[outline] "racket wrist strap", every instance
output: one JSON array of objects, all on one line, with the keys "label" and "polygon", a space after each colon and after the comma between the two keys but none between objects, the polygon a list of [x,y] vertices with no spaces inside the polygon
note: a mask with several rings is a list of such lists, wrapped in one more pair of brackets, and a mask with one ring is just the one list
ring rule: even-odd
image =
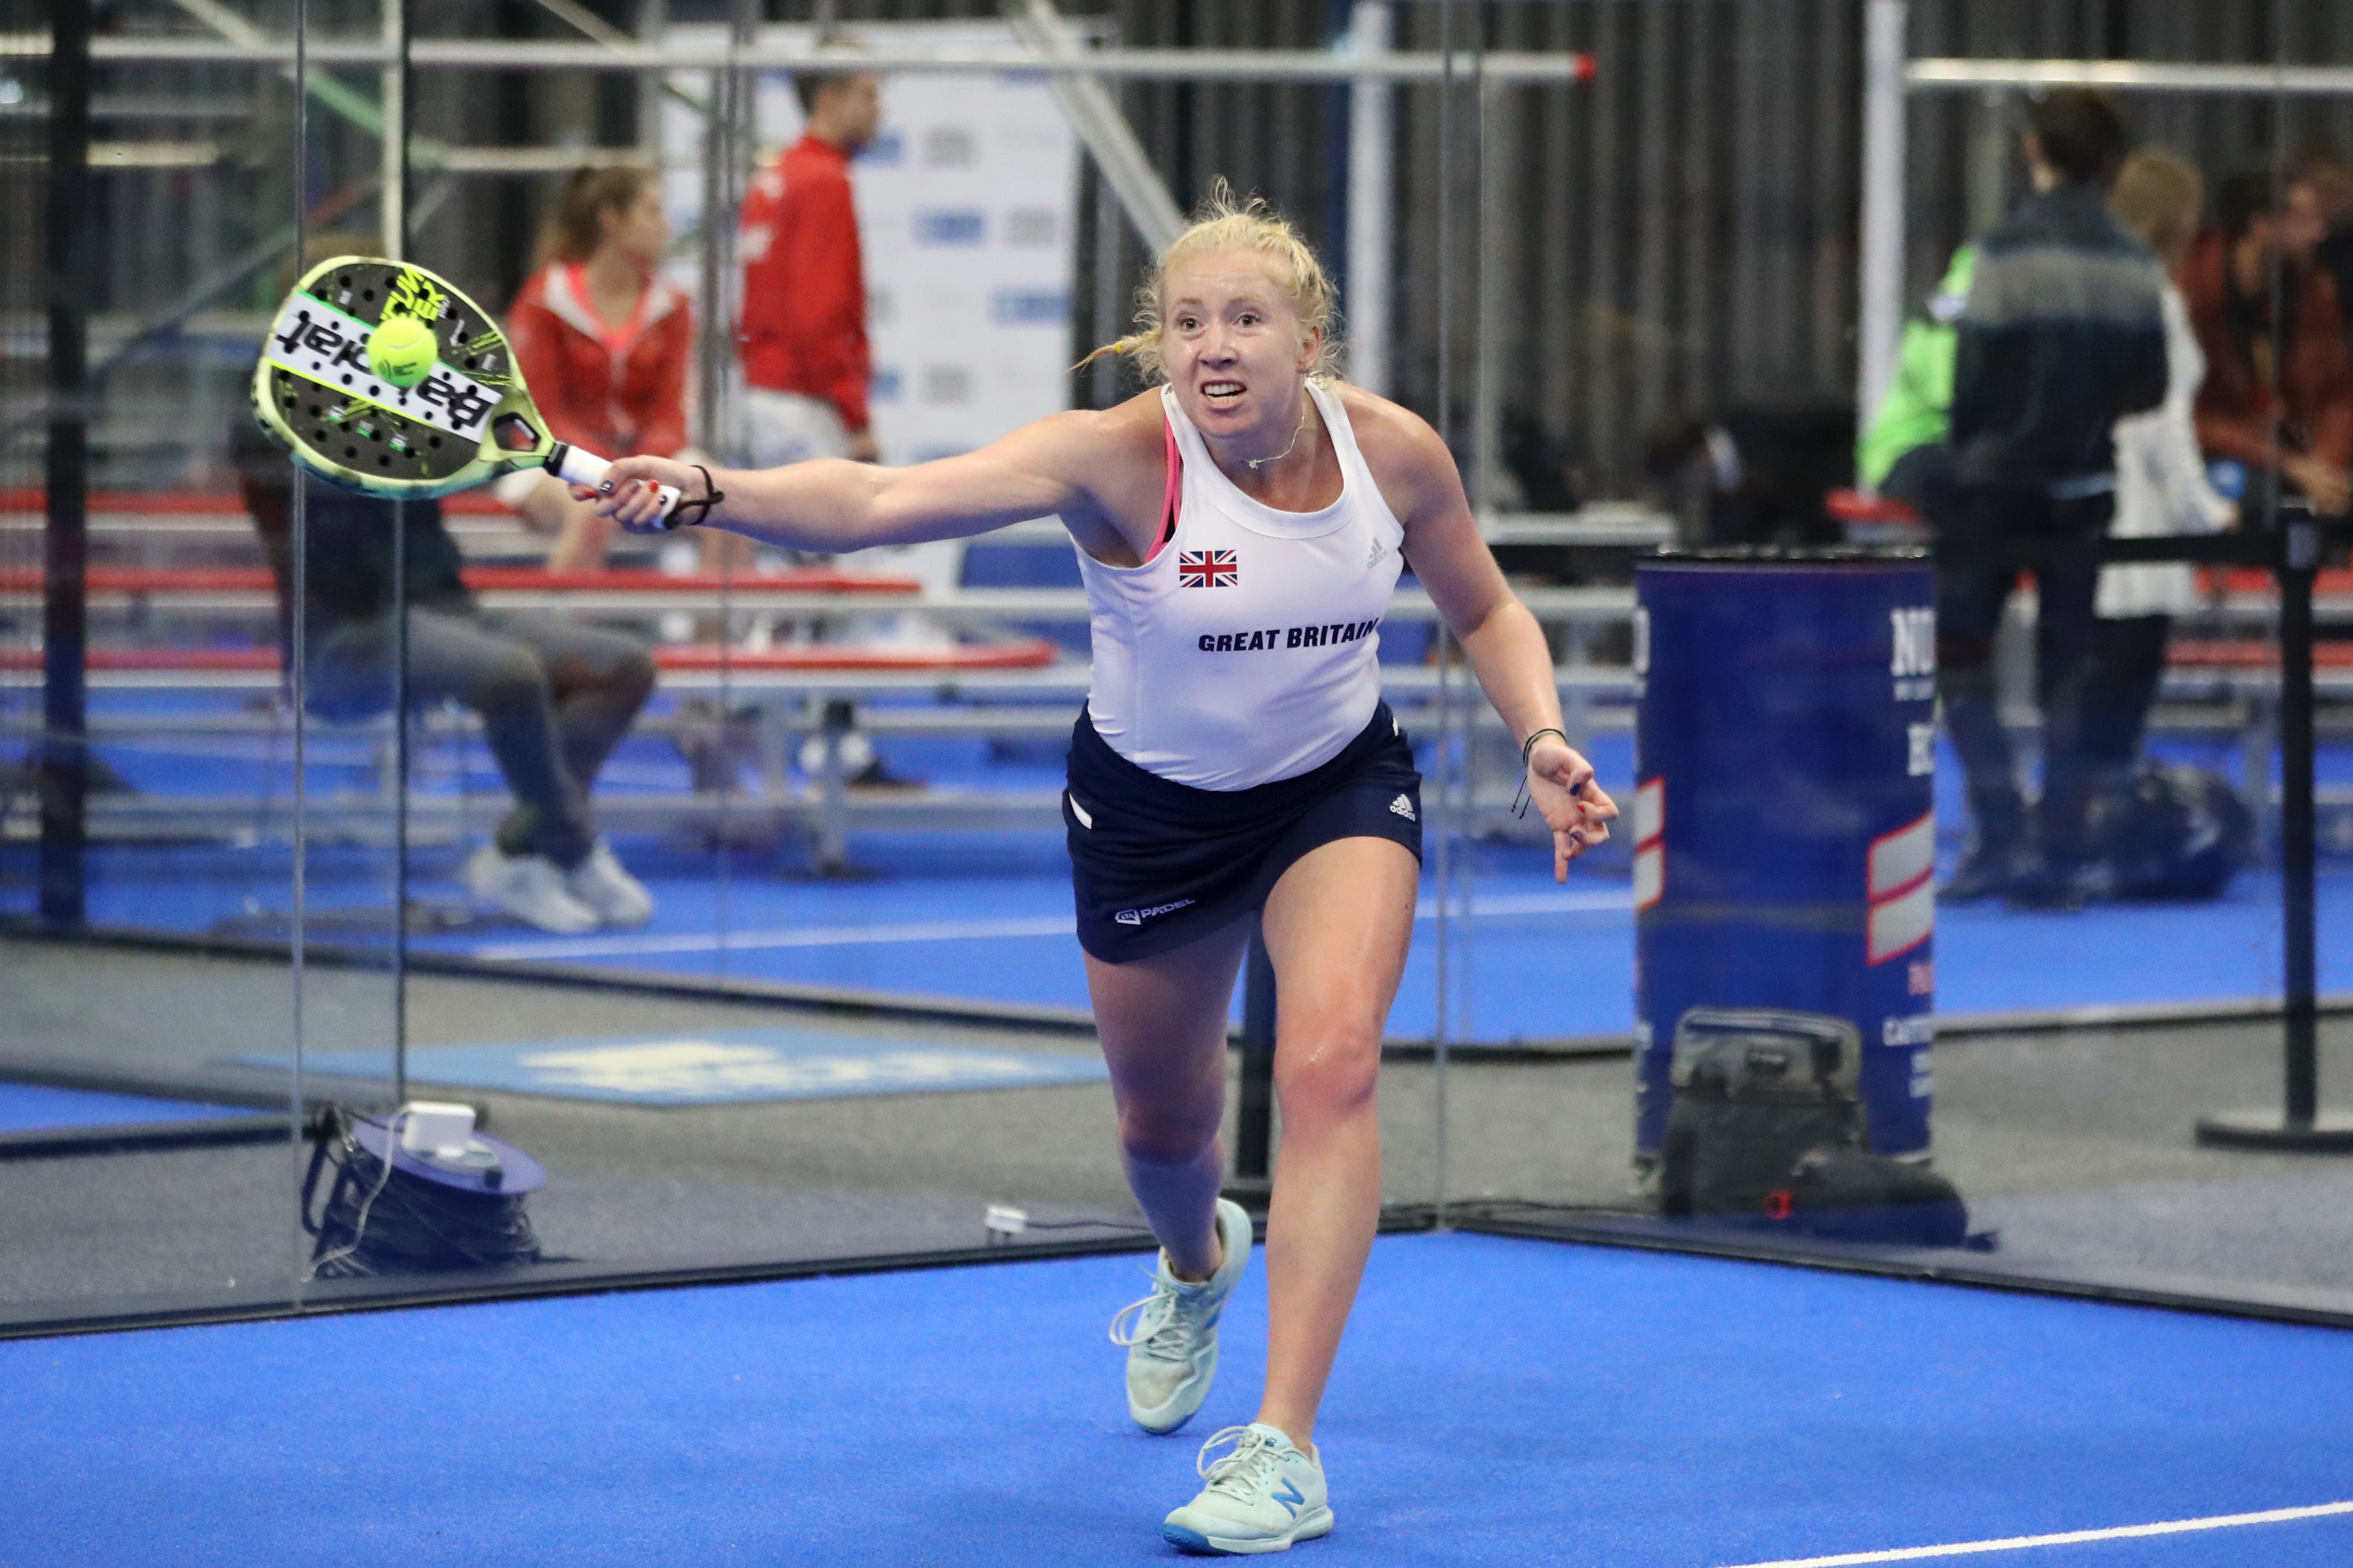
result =
[{"label": "racket wrist strap", "polygon": [[1529,805],[1533,804],[1533,795],[1527,784],[1526,770],[1535,744],[1545,735],[1558,735],[1566,746],[1569,739],[1563,731],[1555,727],[1544,727],[1533,731],[1522,744],[1523,770],[1513,805],[1514,817],[1524,818]]},{"label": "racket wrist strap", "polygon": [[[665,521],[668,529],[675,529],[705,522],[712,509],[724,501],[726,496],[716,486],[710,470],[702,464],[690,465],[702,475],[703,494],[700,499],[681,499]],[[691,510],[695,513],[691,519],[686,515]]]}]

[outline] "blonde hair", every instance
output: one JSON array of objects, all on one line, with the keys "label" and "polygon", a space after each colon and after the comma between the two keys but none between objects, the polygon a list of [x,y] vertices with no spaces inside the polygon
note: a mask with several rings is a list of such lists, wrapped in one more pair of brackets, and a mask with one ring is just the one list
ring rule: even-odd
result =
[{"label": "blonde hair", "polygon": [[2160,149],[2145,149],[2130,154],[2122,163],[2109,194],[2109,205],[2116,218],[2143,237],[2168,268],[2177,262],[2194,238],[2203,201],[2203,180],[2197,169],[2178,156]]},{"label": "blonde hair", "polygon": [[567,178],[543,226],[533,261],[534,270],[551,261],[585,262],[594,254],[602,238],[601,217],[607,212],[624,213],[634,205],[655,178],[655,171],[640,164],[586,165],[575,170]]},{"label": "blonde hair", "polygon": [[1165,329],[1163,289],[1169,268],[1180,259],[1221,252],[1248,251],[1268,258],[1275,282],[1303,331],[1321,330],[1319,355],[1310,374],[1319,377],[1337,374],[1339,351],[1335,292],[1315,253],[1287,220],[1259,195],[1239,199],[1225,177],[1216,178],[1189,226],[1163,252],[1153,273],[1138,289],[1133,333],[1099,347],[1079,363],[1082,367],[1109,353],[1131,356],[1148,386],[1166,378],[1160,341]]}]

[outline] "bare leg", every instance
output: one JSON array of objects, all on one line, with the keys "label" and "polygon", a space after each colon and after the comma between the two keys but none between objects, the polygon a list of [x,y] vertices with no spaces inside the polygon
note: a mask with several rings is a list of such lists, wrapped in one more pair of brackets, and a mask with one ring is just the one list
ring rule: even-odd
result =
[{"label": "bare leg", "polygon": [[1110,963],[1087,955],[1086,968],[1099,1033],[1113,1081],[1123,1159],[1129,1184],[1179,1279],[1206,1279],[1222,1261],[1214,1213],[1225,1165],[1221,1130],[1227,1060],[1227,1023],[1234,979],[1246,946],[1248,923],[1243,921],[1169,953],[1124,963]]},{"label": "bare leg", "polygon": [[1277,882],[1264,910],[1264,938],[1279,982],[1275,1080],[1282,1131],[1267,1231],[1269,1340],[1267,1380],[1258,1419],[1284,1432],[1301,1450],[1311,1453],[1315,1416],[1377,1226],[1383,1190],[1376,1091],[1381,1034],[1400,978],[1411,933],[1419,868],[1410,851],[1388,839],[1360,837],[1332,841],[1300,859]]}]

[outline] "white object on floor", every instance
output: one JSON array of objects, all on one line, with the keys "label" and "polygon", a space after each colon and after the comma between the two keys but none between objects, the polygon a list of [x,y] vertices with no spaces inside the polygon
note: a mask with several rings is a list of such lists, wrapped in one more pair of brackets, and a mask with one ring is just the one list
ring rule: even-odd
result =
[{"label": "white object on floor", "polygon": [[449,1147],[461,1153],[471,1139],[476,1113],[470,1105],[450,1102],[410,1101],[401,1106],[396,1115],[401,1120],[400,1148],[411,1155],[430,1155]]}]

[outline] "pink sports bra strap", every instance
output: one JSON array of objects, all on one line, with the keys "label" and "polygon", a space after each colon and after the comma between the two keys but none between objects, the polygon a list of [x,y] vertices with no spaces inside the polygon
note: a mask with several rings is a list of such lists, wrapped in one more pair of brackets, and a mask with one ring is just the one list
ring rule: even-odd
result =
[{"label": "pink sports bra strap", "polygon": [[1145,560],[1148,565],[1172,541],[1176,531],[1181,503],[1183,458],[1173,426],[1164,421],[1166,481],[1161,530],[1151,552]]}]

